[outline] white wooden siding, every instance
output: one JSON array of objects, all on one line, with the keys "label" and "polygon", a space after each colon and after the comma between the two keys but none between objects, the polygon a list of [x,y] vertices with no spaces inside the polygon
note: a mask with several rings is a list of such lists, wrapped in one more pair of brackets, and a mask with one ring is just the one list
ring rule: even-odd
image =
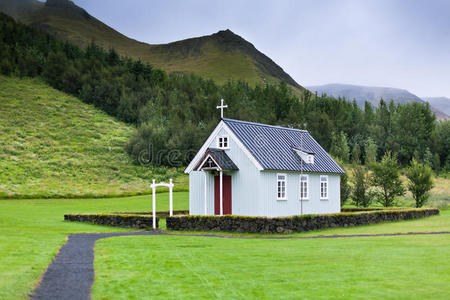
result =
[{"label": "white wooden siding", "polygon": [[[276,187],[276,176],[277,172],[273,171],[264,171],[260,173],[262,179],[261,188],[265,190],[267,205],[267,210],[265,215],[271,217],[297,215],[301,214],[300,189],[300,173],[296,172],[287,172],[287,200],[277,200]],[[308,173],[309,180],[308,185],[308,199],[303,201],[303,214],[340,213],[340,175],[328,175],[328,181],[329,191],[327,200],[320,200],[320,174],[314,174]]]}]

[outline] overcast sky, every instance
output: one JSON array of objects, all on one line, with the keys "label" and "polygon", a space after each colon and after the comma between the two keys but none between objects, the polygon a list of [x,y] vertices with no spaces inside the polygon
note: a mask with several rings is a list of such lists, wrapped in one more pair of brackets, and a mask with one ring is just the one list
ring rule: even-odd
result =
[{"label": "overcast sky", "polygon": [[446,0],[368,0],[329,0],[291,1],[275,0],[239,1],[185,0],[181,1],[157,0],[73,0],[76,4],[86,9],[89,13],[120,32],[132,38],[149,43],[166,43],[187,38],[211,34],[224,29],[229,29],[254,44],[256,48],[271,58],[303,86],[331,83],[344,83],[374,86],[386,86],[406,89],[419,96],[450,96],[450,1]]}]

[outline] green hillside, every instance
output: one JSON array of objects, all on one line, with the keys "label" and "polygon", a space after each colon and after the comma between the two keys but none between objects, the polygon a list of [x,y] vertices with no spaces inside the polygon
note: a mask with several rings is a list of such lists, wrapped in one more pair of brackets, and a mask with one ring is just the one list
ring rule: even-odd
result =
[{"label": "green hillside", "polygon": [[133,131],[132,127],[120,122],[76,98],[67,95],[51,88],[38,79],[20,79],[0,76],[0,197],[33,197],[92,196],[130,194],[148,192],[148,185],[152,178],[163,179],[177,174],[175,170],[169,170],[166,175],[164,170],[151,170],[146,167],[134,166],[125,152],[124,147]]},{"label": "green hillside", "polygon": [[0,10],[14,17],[25,24],[42,29],[61,38],[67,39],[82,47],[86,46],[93,41],[105,48],[115,48],[120,54],[140,59],[164,70],[170,72],[195,73],[204,77],[213,79],[219,83],[224,83],[230,79],[246,81],[253,85],[260,83],[273,83],[283,80],[298,92],[305,90],[268,57],[259,51],[249,42],[228,30],[220,31],[212,35],[188,39],[167,44],[151,45],[128,38],[90,15],[86,11],[67,0],[49,0],[45,4],[36,0],[0,0]]}]

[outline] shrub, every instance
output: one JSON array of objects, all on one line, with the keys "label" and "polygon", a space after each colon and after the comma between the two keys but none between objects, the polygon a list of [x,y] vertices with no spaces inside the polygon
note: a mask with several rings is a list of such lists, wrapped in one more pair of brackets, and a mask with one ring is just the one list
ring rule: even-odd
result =
[{"label": "shrub", "polygon": [[372,203],[373,195],[369,188],[370,188],[369,183],[368,174],[366,170],[363,166],[355,166],[354,171],[353,177],[353,181],[354,187],[353,187],[351,196],[353,204],[359,207],[368,207]]},{"label": "shrub", "polygon": [[410,166],[407,170],[406,174],[408,178],[408,190],[411,192],[416,204],[416,208],[421,207],[426,203],[430,196],[429,192],[433,187],[432,174],[432,170],[428,165],[424,165],[419,163],[414,159],[412,158]]},{"label": "shrub", "polygon": [[349,152],[350,152],[347,140],[347,136],[344,132],[340,132],[340,134],[333,133],[332,136],[332,144],[330,150],[330,154],[334,157],[336,157],[340,159],[344,162],[348,162],[349,158]]},{"label": "shrub", "polygon": [[135,162],[142,165],[147,165],[152,164],[157,165],[166,163],[160,160],[165,159],[159,155],[164,152],[164,144],[168,138],[167,131],[165,127],[159,126],[155,126],[151,123],[147,123],[141,125],[136,133],[130,140],[126,148],[127,153],[134,158]]},{"label": "shrub", "polygon": [[374,164],[376,162],[377,154],[377,148],[378,148],[375,142],[372,138],[369,137],[366,142],[365,149],[365,164],[368,165]]},{"label": "shrub", "polygon": [[353,148],[352,151],[352,159],[353,163],[358,164],[360,164],[361,150],[361,149],[358,143],[356,143]]},{"label": "shrub", "polygon": [[351,188],[348,182],[348,177],[347,173],[345,173],[340,176],[340,193],[341,207],[346,203],[351,194]]},{"label": "shrub", "polygon": [[373,164],[372,168],[373,174],[371,179],[371,183],[378,189],[375,192],[375,196],[378,202],[385,207],[393,206],[395,201],[396,197],[404,194],[404,189],[401,181],[399,175],[399,167],[398,162],[396,156],[391,154],[391,152],[387,152],[379,163]]}]

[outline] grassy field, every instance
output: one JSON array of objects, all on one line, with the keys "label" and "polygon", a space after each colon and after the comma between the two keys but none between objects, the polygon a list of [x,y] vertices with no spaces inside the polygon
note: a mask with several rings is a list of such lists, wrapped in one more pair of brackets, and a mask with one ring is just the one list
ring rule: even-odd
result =
[{"label": "grassy field", "polygon": [[[404,265],[417,258],[419,265],[413,273],[425,272],[427,287],[422,292],[439,297],[440,280],[449,280],[444,275],[438,278],[440,268],[448,268],[446,253],[450,253],[448,236],[427,236],[421,237],[377,238],[342,240],[311,241],[307,240],[283,241],[243,241],[211,239],[196,237],[176,237],[117,239],[102,240],[97,247],[96,273],[97,277],[94,289],[94,298],[137,298],[160,295],[165,296],[173,285],[174,290],[186,296],[210,297],[211,290],[216,290],[218,297],[227,297],[231,285],[240,284],[245,280],[250,280],[248,288],[243,284],[236,294],[229,294],[233,299],[248,294],[250,298],[259,296],[272,297],[276,290],[291,288],[290,280],[297,278],[299,282],[317,283],[321,288],[315,292],[306,287],[307,295],[313,298],[321,293],[335,293],[336,286],[322,290],[324,283],[331,280],[326,273],[326,268],[336,269],[342,267],[349,277],[342,295],[363,295],[364,283],[350,287],[352,279],[364,275],[364,270],[371,269],[379,275],[384,275],[380,262],[392,253],[392,258],[387,260],[394,268],[389,274],[400,269],[400,281],[393,282],[391,288],[407,287]],[[62,221],[64,213],[87,213],[121,211],[151,211],[151,196],[136,196],[132,197],[97,199],[0,200],[0,284],[0,299],[25,299],[37,283],[41,275],[70,233],[124,231],[125,229]],[[450,210],[443,210],[441,215],[418,220],[348,228],[338,228],[306,233],[301,235],[347,234],[450,230]],[[174,209],[188,209],[188,192],[174,193]],[[162,193],[157,196],[157,210],[168,210],[168,193]],[[437,275],[428,274],[438,258],[443,264],[436,269]],[[289,259],[295,259],[293,275],[288,274]],[[263,288],[273,279],[273,289]],[[260,274],[272,269],[274,274],[268,273],[266,278]],[[381,283],[385,289],[389,279],[383,279]],[[317,269],[312,268],[317,263],[325,265]],[[425,257],[431,262],[428,266],[423,262]],[[282,294],[289,299],[294,294]],[[351,273],[352,268],[357,268],[356,274]],[[323,261],[319,259],[314,252],[323,257]],[[427,282],[437,278],[433,285]],[[368,287],[375,287],[377,283],[371,283]],[[204,262],[201,254],[205,250]],[[336,261],[330,260],[336,254]],[[252,273],[257,275],[251,281]],[[186,292],[191,284],[193,289]],[[115,271],[108,274],[112,267]]]},{"label": "grassy field", "polygon": [[123,237],[99,240],[96,245],[95,269],[96,275],[93,291],[93,299],[281,299],[340,299],[344,298],[369,299],[447,299],[450,292],[450,235],[435,236],[417,236],[300,240],[246,240],[197,237]]},{"label": "grassy field", "polygon": [[[39,277],[64,243],[67,235],[71,233],[92,232],[108,232],[127,231],[124,229],[79,223],[63,222],[64,213],[76,213],[124,211],[151,211],[151,196],[134,196],[136,197],[99,199],[62,199],[52,200],[48,199],[40,200],[0,200],[0,299],[25,299],[28,293],[31,292]],[[184,192],[174,193],[174,209],[186,209],[188,205],[188,193]],[[162,193],[157,195],[157,210],[168,210],[168,193]]]},{"label": "grassy field", "polygon": [[[0,197],[71,197],[115,195],[144,193],[150,190],[148,185],[152,178],[163,180],[180,175],[180,171],[173,169],[152,169],[147,167],[134,165],[123,149],[133,131],[132,127],[116,120],[90,105],[85,104],[79,100],[49,87],[38,79],[20,79],[0,76],[0,130],[1,134],[0,145]],[[187,187],[186,178],[182,177],[176,184],[176,188]]]}]

